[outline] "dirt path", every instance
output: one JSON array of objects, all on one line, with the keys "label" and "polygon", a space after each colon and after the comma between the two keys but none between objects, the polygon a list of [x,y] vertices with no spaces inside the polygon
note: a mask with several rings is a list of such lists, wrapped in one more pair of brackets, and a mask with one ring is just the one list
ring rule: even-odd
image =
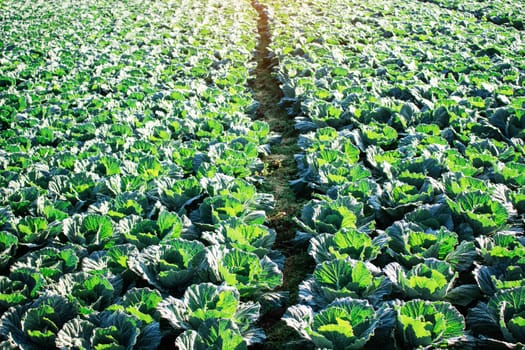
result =
[{"label": "dirt path", "polygon": [[[259,39],[256,58],[257,66],[253,83],[254,97],[260,104],[257,114],[258,119],[266,121],[270,126],[271,131],[281,134],[282,138],[280,143],[272,146],[270,155],[264,157],[263,160],[267,166],[265,181],[260,191],[273,194],[275,198],[275,209],[269,213],[268,225],[277,231],[277,239],[274,248],[282,251],[286,258],[284,273],[284,283],[281,290],[290,292],[290,298],[287,306],[295,304],[297,300],[298,285],[308,273],[312,272],[314,265],[313,261],[307,253],[307,246],[297,246],[292,243],[297,228],[292,218],[299,216],[302,207],[307,198],[299,198],[289,186],[289,181],[297,178],[298,171],[294,157],[300,150],[297,145],[297,133],[294,128],[293,116],[289,116],[284,108],[278,105],[282,95],[278,80],[272,74],[272,69],[279,63],[271,56],[268,48],[271,42],[268,18],[265,6],[260,4],[256,0],[252,0],[252,6],[259,12],[258,29]],[[297,335],[284,324],[280,319],[287,307],[274,310],[264,316],[260,322],[268,337],[267,342],[261,346],[253,347],[259,349],[278,349],[290,341],[299,340]]]}]

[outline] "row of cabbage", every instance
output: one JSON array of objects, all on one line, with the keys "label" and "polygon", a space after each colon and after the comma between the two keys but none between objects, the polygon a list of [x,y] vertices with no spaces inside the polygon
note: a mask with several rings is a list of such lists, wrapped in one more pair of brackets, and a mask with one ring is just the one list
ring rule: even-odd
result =
[{"label": "row of cabbage", "polygon": [[239,349],[264,340],[264,332],[255,326],[259,316],[283,297],[270,291],[282,284],[283,255],[271,250],[276,233],[265,225],[265,211],[273,206],[273,197],[256,191],[263,165],[258,156],[267,152],[268,124],[250,120],[257,107],[247,83],[255,64],[252,60],[256,44],[256,13],[247,2],[217,0],[123,1],[20,1],[1,1],[0,64],[0,327],[1,348],[42,349],[153,349],[158,347],[188,349]]},{"label": "row of cabbage", "polygon": [[296,240],[309,242],[309,252],[317,264],[312,274],[299,287],[299,305],[290,307],[283,320],[316,348],[347,349],[382,346],[405,349],[447,346],[520,348],[525,342],[525,240],[523,236],[525,207],[525,63],[522,34],[514,29],[479,20],[471,15],[420,2],[315,0],[295,3],[272,0],[264,1],[271,20],[271,51],[279,63],[274,74],[280,80],[284,96],[280,103],[295,117],[302,153],[296,155],[301,177],[291,184],[298,192],[311,192],[314,198],[303,207]]},{"label": "row of cabbage", "polygon": [[449,9],[453,9],[470,13],[478,18],[486,20],[499,25],[509,25],[519,30],[525,30],[525,6],[522,1],[506,0],[472,1],[452,0],[423,0],[421,1],[434,3]]}]

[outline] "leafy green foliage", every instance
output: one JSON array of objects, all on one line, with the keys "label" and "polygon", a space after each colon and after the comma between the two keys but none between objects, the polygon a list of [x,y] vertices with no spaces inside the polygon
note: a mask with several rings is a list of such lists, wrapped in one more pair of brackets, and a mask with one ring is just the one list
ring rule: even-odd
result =
[{"label": "leafy green foliage", "polygon": [[326,306],[336,299],[339,298],[351,297],[357,299],[367,299],[374,304],[381,302],[391,291],[391,282],[382,274],[380,269],[370,263],[364,263],[360,261],[348,259],[344,260],[340,259],[336,259],[318,264],[315,269],[311,278],[304,281],[299,287],[299,298],[301,302],[314,306]]},{"label": "leafy green foliage", "polygon": [[203,322],[197,331],[192,330],[188,330],[184,332],[177,338],[175,343],[178,348],[182,350],[191,350],[195,349],[200,350],[210,349],[217,350],[225,350],[229,349],[242,350],[247,350],[247,345],[239,331],[236,327],[233,321],[225,319],[211,319]]},{"label": "leafy green foliage", "polygon": [[146,324],[149,324],[160,319],[160,313],[157,308],[163,299],[159,291],[148,288],[131,288],[126,292],[121,301],[106,308],[106,310],[111,311],[119,310],[135,317],[142,322]]},{"label": "leafy green foliage", "polygon": [[402,266],[397,263],[392,263],[386,266],[384,270],[385,274],[402,293],[405,297],[413,299],[417,298],[427,300],[448,300],[455,304],[467,305],[471,301],[477,297],[477,289],[473,286],[464,285],[454,288],[454,283],[458,276],[458,273],[454,271],[449,263],[430,258],[421,263],[416,265],[409,270],[405,270]]},{"label": "leafy green foliage", "polygon": [[115,242],[113,223],[109,218],[99,215],[93,215],[91,214],[83,217],[79,216],[75,216],[68,218],[63,221],[63,232],[68,242],[80,245],[91,251],[111,247]]},{"label": "leafy green foliage", "polygon": [[158,308],[162,317],[168,320],[175,329],[184,330],[193,330],[199,332],[202,325],[209,325],[208,321],[215,320],[230,320],[234,325],[233,329],[238,331],[242,336],[243,341],[248,345],[260,342],[264,339],[264,333],[260,329],[253,327],[259,316],[260,304],[249,302],[241,302],[239,292],[236,288],[223,285],[219,286],[208,283],[191,285],[185,292],[181,299],[176,299],[172,297],[167,298],[159,304]]},{"label": "leafy green foliage", "polygon": [[343,229],[353,230],[364,227],[373,226],[373,215],[367,214],[363,204],[358,202],[351,197],[343,197],[335,200],[319,201],[321,200],[312,200],[304,206],[301,215],[301,219],[297,221],[301,228],[307,235],[316,235],[322,233],[333,233]]},{"label": "leafy green foliage", "polygon": [[365,232],[353,229],[342,229],[333,234],[321,234],[313,237],[310,241],[309,253],[314,259],[318,263],[329,260],[336,259],[343,259],[348,257],[355,260],[367,261],[371,261],[378,257],[388,240],[387,235],[381,234],[373,238]]},{"label": "leafy green foliage", "polygon": [[487,234],[492,233],[501,228],[506,224],[508,217],[508,212],[502,204],[492,199],[491,196],[480,191],[475,191],[458,195],[455,200],[451,200],[447,199],[447,203],[454,216],[458,226],[463,230],[469,229],[476,234]]},{"label": "leafy green foliage", "polygon": [[181,237],[183,229],[183,223],[181,219],[177,214],[164,211],[162,211],[156,220],[143,219],[135,215],[130,215],[119,222],[119,232],[123,239],[123,240],[136,246],[141,249],[157,244],[164,240],[168,240]]},{"label": "leafy green foliage", "polygon": [[429,229],[425,230],[416,224],[399,221],[387,228],[386,232],[390,238],[388,245],[388,253],[392,256],[400,263],[406,266],[413,266],[426,260],[424,259],[433,258],[449,262],[454,268],[461,271],[466,270],[470,267],[477,253],[473,242],[464,241],[459,243],[457,234],[442,227],[438,230],[433,230]]},{"label": "leafy green foliage", "polygon": [[22,345],[26,349],[32,349],[53,348],[59,331],[64,324],[75,317],[77,313],[76,307],[65,298],[60,296],[43,296],[29,304],[16,306],[5,313],[0,321],[0,333],[18,344]]},{"label": "leafy green foliage", "polygon": [[446,302],[436,301],[433,302],[416,299],[404,303],[400,302],[395,307],[397,315],[397,336],[404,346],[414,348],[430,346],[450,346],[455,344],[463,334],[465,327],[465,321],[463,317],[453,306]]},{"label": "leafy green foliage", "polygon": [[214,247],[208,250],[205,260],[207,274],[211,280],[218,283],[223,282],[230,286],[235,287],[243,298],[257,298],[262,296],[265,292],[269,292],[283,284],[283,274],[276,263],[270,260],[267,256],[259,258],[256,254],[236,249],[218,248]]},{"label": "leafy green foliage", "polygon": [[523,317],[525,310],[525,287],[519,287],[511,289],[500,291],[489,299],[488,303],[480,303],[474,308],[469,311],[467,319],[468,322],[476,333],[486,333],[497,338],[502,338],[508,342],[521,343],[525,342],[524,331]]},{"label": "leafy green foliage", "polygon": [[12,265],[12,270],[14,271],[25,268],[33,269],[39,272],[47,279],[51,281],[57,281],[62,275],[73,272],[78,268],[80,259],[79,254],[82,258],[82,253],[72,248],[64,247],[45,247],[27,254]]},{"label": "leafy green foliage", "polygon": [[350,298],[343,298],[336,300],[325,308],[316,313],[309,306],[298,305],[290,307],[283,318],[287,325],[295,329],[304,338],[312,341],[318,348],[349,349],[357,349],[361,348],[369,341],[378,325],[379,319],[379,313],[366,301]]},{"label": "leafy green foliage", "polygon": [[17,249],[18,245],[18,238],[14,235],[8,232],[0,231],[0,269],[3,269],[8,266],[10,261],[14,255]]},{"label": "leafy green foliage", "polygon": [[122,312],[107,312],[107,311],[92,316],[87,319],[75,318],[67,322],[59,332],[56,341],[57,347],[61,349],[68,349],[74,347],[89,349],[142,349],[157,348],[160,342],[160,330],[157,322],[146,325],[132,316]]},{"label": "leafy green foliage", "polygon": [[102,311],[112,303],[120,293],[122,288],[122,278],[116,277],[109,279],[107,277],[99,275],[93,275],[83,272],[72,274],[66,274],[62,276],[56,285],[52,286],[53,292],[68,298],[71,302],[76,304],[80,314],[87,315],[94,313],[96,311]]},{"label": "leafy green foliage", "polygon": [[157,245],[149,246],[136,256],[131,256],[128,262],[130,269],[152,285],[162,290],[172,290],[186,287],[195,277],[199,270],[203,260],[205,252],[203,245],[196,241],[188,241],[180,238],[169,241],[164,245]]}]

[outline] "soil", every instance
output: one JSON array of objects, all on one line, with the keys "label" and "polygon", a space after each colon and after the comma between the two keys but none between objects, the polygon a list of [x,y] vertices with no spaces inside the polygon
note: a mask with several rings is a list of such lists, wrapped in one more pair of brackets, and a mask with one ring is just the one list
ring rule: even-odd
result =
[{"label": "soil", "polygon": [[254,349],[275,349],[285,346],[289,349],[299,348],[305,348],[299,336],[280,319],[288,306],[296,304],[299,283],[304,280],[307,274],[312,272],[315,265],[313,259],[307,254],[307,245],[298,245],[293,242],[297,228],[294,219],[300,216],[301,209],[308,198],[304,198],[295,193],[289,185],[289,181],[299,177],[294,155],[300,152],[297,142],[298,133],[294,128],[294,116],[290,116],[285,109],[278,104],[283,95],[278,81],[273,74],[273,70],[278,64],[277,60],[271,54],[268,48],[271,43],[268,18],[265,6],[253,0],[252,5],[259,13],[258,24],[259,41],[255,58],[257,65],[254,79],[251,85],[254,93],[254,97],[260,104],[255,117],[268,123],[272,132],[279,133],[282,137],[280,143],[271,146],[271,154],[263,157],[262,161],[266,164],[265,173],[265,180],[259,189],[262,192],[273,194],[275,199],[275,208],[268,215],[267,224],[276,231],[277,236],[274,248],[280,250],[285,256],[284,281],[280,291],[287,291],[291,294],[286,306],[273,310],[262,316],[259,325],[265,330],[267,337],[265,344],[250,347]]}]

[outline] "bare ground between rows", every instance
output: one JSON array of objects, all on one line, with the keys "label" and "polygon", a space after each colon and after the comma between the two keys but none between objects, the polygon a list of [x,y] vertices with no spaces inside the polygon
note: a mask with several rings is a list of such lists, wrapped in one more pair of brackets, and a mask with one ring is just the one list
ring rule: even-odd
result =
[{"label": "bare ground between rows", "polygon": [[272,132],[279,133],[282,137],[281,142],[271,147],[271,154],[262,158],[265,164],[265,181],[258,190],[267,193],[271,193],[275,199],[275,207],[268,215],[268,226],[274,229],[277,234],[276,242],[273,248],[279,250],[286,256],[286,260],[283,272],[284,276],[283,286],[279,290],[289,292],[290,296],[287,304],[280,308],[275,309],[262,316],[259,325],[266,331],[267,339],[265,343],[252,346],[253,349],[276,349],[285,346],[291,349],[293,341],[300,343],[300,339],[296,333],[285,325],[281,318],[287,307],[296,303],[299,283],[304,280],[305,276],[313,271],[314,263],[308,254],[306,246],[297,246],[293,242],[297,227],[293,219],[300,215],[301,209],[308,198],[304,198],[294,193],[288,182],[298,177],[298,172],[294,155],[300,151],[297,145],[297,133],[294,127],[293,116],[289,116],[284,108],[279,105],[282,95],[279,82],[272,74],[274,68],[278,63],[270,54],[268,48],[271,42],[268,19],[264,6],[253,0],[251,5],[259,12],[258,27],[259,40],[255,59],[257,66],[254,79],[251,84],[254,94],[254,98],[260,103],[256,118],[268,123]]}]

